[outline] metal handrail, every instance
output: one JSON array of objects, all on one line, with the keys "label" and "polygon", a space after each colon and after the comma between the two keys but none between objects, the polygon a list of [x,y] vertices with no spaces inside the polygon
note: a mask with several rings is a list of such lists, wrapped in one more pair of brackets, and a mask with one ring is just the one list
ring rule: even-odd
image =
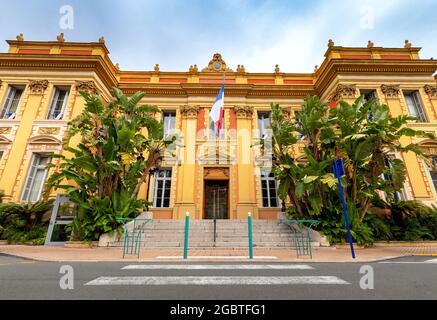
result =
[{"label": "metal handrail", "polygon": [[[297,257],[301,256],[308,255],[312,258],[312,250],[311,233],[312,227],[321,222],[318,220],[281,220],[281,222],[289,227],[293,232]],[[305,226],[307,229],[305,235],[303,230]],[[297,227],[293,224],[298,224],[298,229]]]},{"label": "metal handrail", "polygon": [[[139,218],[118,218],[117,221],[123,223],[124,232],[123,251],[123,259],[126,254],[135,254],[139,258],[140,254],[141,242],[143,231],[144,226],[153,219]],[[139,228],[139,232],[135,238],[135,232],[137,228],[137,221],[143,221]],[[132,235],[130,235],[129,229],[126,223],[133,222]],[[129,251],[130,248],[130,253]]]}]

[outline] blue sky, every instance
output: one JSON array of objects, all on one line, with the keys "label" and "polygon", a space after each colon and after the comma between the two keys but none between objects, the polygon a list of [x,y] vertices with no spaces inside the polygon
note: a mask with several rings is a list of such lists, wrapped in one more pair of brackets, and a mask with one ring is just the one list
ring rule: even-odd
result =
[{"label": "blue sky", "polygon": [[[422,47],[421,58],[437,57],[437,0],[387,0],[383,1],[369,0],[319,0],[314,1],[270,0],[142,0],[87,0],[0,0],[3,4],[0,13],[0,52],[7,52],[7,44],[2,40],[15,39],[17,34],[24,33],[25,40],[55,40],[58,33],[64,32],[67,41],[96,41],[101,35],[105,37],[112,61],[120,64],[122,70],[152,70],[155,63],[159,63],[162,71],[186,71],[190,65],[197,64],[199,68],[205,67],[215,52],[220,52],[230,68],[236,69],[236,64],[243,64],[248,72],[272,72],[275,64],[279,64],[283,72],[312,72],[314,67],[322,62],[328,39],[332,38],[337,46],[365,46],[370,38],[376,46],[393,47],[402,47],[405,39],[409,39],[414,45]],[[59,24],[61,18],[60,9],[62,5],[71,5],[74,10],[74,30],[62,30]]]}]

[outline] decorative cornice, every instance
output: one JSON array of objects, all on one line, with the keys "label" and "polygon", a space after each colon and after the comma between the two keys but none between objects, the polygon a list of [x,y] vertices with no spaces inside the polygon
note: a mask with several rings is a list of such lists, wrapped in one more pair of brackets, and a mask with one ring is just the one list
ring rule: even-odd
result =
[{"label": "decorative cornice", "polygon": [[190,119],[196,119],[198,115],[199,109],[200,109],[199,106],[192,106],[186,105],[180,107],[180,111],[183,117]]},{"label": "decorative cornice", "polygon": [[425,93],[429,95],[429,97],[433,98],[437,98],[437,86],[429,85],[425,85],[424,87]]},{"label": "decorative cornice", "polygon": [[44,92],[48,87],[49,83],[48,80],[31,80],[29,84],[30,93],[36,95],[40,95],[44,94]]},{"label": "decorative cornice", "polygon": [[76,81],[76,87],[78,95],[81,91],[83,91],[93,95],[97,94],[97,89],[95,84],[94,81]]},{"label": "decorative cornice", "polygon": [[356,92],[356,85],[351,85],[339,84],[331,96],[331,101],[338,101],[345,98],[349,98],[350,99],[355,98]]},{"label": "decorative cornice", "polygon": [[381,85],[381,90],[386,97],[389,98],[398,98],[400,93],[400,86],[398,85],[388,85],[385,84]]},{"label": "decorative cornice", "polygon": [[236,112],[236,117],[239,119],[251,119],[254,109],[253,107],[249,106],[234,106],[235,114]]}]

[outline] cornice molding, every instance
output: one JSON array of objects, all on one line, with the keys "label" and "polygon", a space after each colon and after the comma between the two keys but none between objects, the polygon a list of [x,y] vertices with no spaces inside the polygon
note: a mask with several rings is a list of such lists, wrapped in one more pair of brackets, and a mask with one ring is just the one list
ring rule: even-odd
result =
[{"label": "cornice molding", "polygon": [[108,89],[118,85],[118,82],[113,72],[100,56],[66,56],[54,55],[46,56],[36,55],[0,54],[0,69],[36,70],[53,71],[51,70],[62,71],[94,71]]},{"label": "cornice molding", "polygon": [[384,75],[391,74],[395,75],[400,74],[419,74],[431,76],[437,69],[437,60],[380,60],[378,59],[368,60],[331,59],[327,64],[318,70],[318,76],[315,83],[315,90],[321,97],[325,91],[334,81],[339,74],[379,74]]}]

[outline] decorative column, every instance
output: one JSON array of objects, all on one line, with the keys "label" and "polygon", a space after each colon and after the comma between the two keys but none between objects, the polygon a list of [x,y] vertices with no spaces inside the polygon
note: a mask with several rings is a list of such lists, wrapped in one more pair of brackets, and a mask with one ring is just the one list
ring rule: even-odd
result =
[{"label": "decorative column", "polygon": [[199,110],[199,106],[182,106],[180,110],[182,117],[182,126],[181,130],[183,135],[184,143],[183,156],[181,160],[182,161],[182,165],[178,171],[177,184],[177,188],[175,204],[173,210],[173,219],[184,219],[187,210],[193,218],[196,211],[195,196],[195,183],[196,175],[195,177],[196,159],[196,142],[197,118]]},{"label": "decorative column", "polygon": [[237,144],[238,148],[237,169],[238,184],[237,207],[237,219],[246,219],[248,212],[251,212],[253,217],[257,219],[258,217],[258,208],[256,200],[255,175],[255,170],[253,160],[253,151],[251,147],[252,141],[252,127],[253,107],[245,106],[235,106],[234,108],[237,120]]},{"label": "decorative column", "polygon": [[[415,186],[412,189],[414,198],[418,200],[431,198],[431,194],[427,191],[426,184],[426,176],[423,175],[425,169],[422,162],[412,151],[407,153],[402,153],[401,155],[405,164],[407,173],[411,186]],[[399,85],[383,84],[380,89],[385,97],[385,103],[389,106],[390,114],[395,117],[409,113],[408,112],[406,105],[402,98],[400,87]],[[413,142],[413,140],[409,137],[404,137],[399,141],[404,146]],[[422,172],[422,175],[417,173]]]},{"label": "decorative column", "polygon": [[0,184],[5,193],[5,200],[16,201],[20,201],[21,188],[24,182],[30,160],[25,157],[27,144],[29,138],[32,132],[33,123],[44,100],[44,94],[49,85],[48,80],[35,80],[30,82],[27,88],[28,92],[28,99],[25,98],[23,93],[23,102],[19,107],[19,111],[18,120],[20,120],[20,125],[14,138],[13,145],[9,154],[8,158]]}]

